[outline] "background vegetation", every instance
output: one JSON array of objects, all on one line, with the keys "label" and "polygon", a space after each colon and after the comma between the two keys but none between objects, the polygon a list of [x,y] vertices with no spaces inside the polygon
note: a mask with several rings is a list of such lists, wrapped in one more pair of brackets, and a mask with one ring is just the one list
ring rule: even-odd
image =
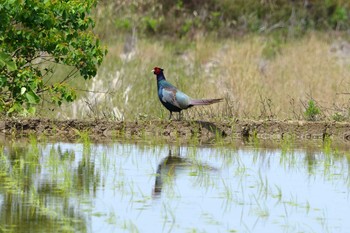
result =
[{"label": "background vegetation", "polygon": [[[129,32],[134,26],[139,33],[148,37],[156,34],[175,38],[180,37],[193,37],[199,34],[213,34],[220,37],[228,37],[244,35],[251,33],[265,34],[276,33],[284,34],[285,37],[300,36],[310,30],[320,30],[324,31],[333,30],[343,31],[349,29],[349,18],[350,2],[345,0],[264,0],[260,1],[252,0],[179,0],[175,1],[171,0],[117,1],[105,0],[99,3],[97,19],[101,26],[97,27],[99,33],[103,38],[111,37],[111,33],[118,32],[115,36],[123,32]],[[102,12],[104,17],[98,17]]]},{"label": "background vegetation", "polygon": [[[105,52],[101,47],[98,40],[91,32],[94,23],[89,14],[96,2],[92,0],[80,2],[74,1],[59,2],[53,1],[24,1],[12,0],[10,1],[2,1],[0,5],[0,16],[1,20],[0,33],[0,111],[10,115],[19,113],[26,114],[35,114],[36,105],[41,102],[44,94],[49,95],[44,100],[60,105],[64,101],[72,102],[75,98],[75,93],[65,82],[79,72],[84,79],[88,79],[96,75],[97,67],[101,63]],[[59,65],[64,65],[70,71],[65,75],[56,75],[54,82],[52,77]]]},{"label": "background vegetation", "polygon": [[[95,78],[84,83],[71,78],[66,83],[72,86],[77,95],[77,101],[70,104],[64,104],[58,108],[43,101],[38,109],[38,116],[66,118],[105,118],[135,120],[140,119],[166,118],[168,114],[158,102],[156,94],[156,82],[150,70],[155,66],[164,67],[166,78],[179,88],[193,97],[225,97],[224,103],[207,107],[201,107],[187,111],[187,118],[212,119],[216,118],[293,119],[319,120],[328,119],[341,121],[349,119],[349,100],[350,46],[349,41],[350,17],[350,5],[349,1],[333,0],[316,1],[308,0],[271,0],[267,1],[241,0],[171,1],[167,0],[121,1],[104,0],[99,2],[90,15],[95,22],[94,31],[108,48],[108,53]],[[60,68],[53,76],[58,79],[67,72]]]}]

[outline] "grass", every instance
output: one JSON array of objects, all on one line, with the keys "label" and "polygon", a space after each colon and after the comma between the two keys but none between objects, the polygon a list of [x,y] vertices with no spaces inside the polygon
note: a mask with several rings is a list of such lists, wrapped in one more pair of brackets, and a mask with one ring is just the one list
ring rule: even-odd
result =
[{"label": "grass", "polygon": [[[226,98],[224,102],[210,106],[193,108],[185,112],[185,119],[226,119],[239,118],[262,119],[307,119],[316,112],[310,112],[310,99],[320,110],[317,114],[317,119],[349,120],[349,95],[340,93],[348,93],[349,83],[346,79],[350,74],[349,63],[350,53],[342,46],[342,42],[331,36],[314,32],[298,40],[278,43],[277,50],[272,38],[260,36],[248,36],[242,40],[221,39],[217,41],[209,38],[198,38],[191,41],[182,40],[174,41],[164,39],[159,40],[140,38],[134,51],[135,55],[129,60],[122,59],[124,41],[118,40],[108,46],[109,52],[96,77],[82,85],[73,83],[77,89],[89,90],[94,92],[78,91],[79,98],[75,103],[65,105],[53,112],[47,111],[45,104],[39,112],[41,116],[71,118],[105,118],[118,120],[159,119],[167,119],[168,113],[158,101],[155,78],[151,71],[154,66],[159,66],[165,69],[165,75],[169,81],[190,96],[196,98],[214,98],[221,97]],[[275,50],[274,56],[266,55],[266,50]]]}]

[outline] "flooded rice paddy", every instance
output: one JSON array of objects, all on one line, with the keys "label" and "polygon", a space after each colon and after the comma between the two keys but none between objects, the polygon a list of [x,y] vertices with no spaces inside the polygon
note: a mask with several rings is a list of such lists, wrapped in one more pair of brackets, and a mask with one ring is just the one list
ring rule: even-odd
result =
[{"label": "flooded rice paddy", "polygon": [[318,150],[298,149],[283,145],[278,149],[269,149],[250,146],[234,147],[150,145],[144,143],[132,144],[117,142],[105,144],[94,144],[87,141],[80,143],[39,143],[32,139],[30,143],[14,142],[1,146],[0,157],[0,232],[338,232],[350,232],[349,168],[350,158],[345,152],[340,152],[325,145]]}]

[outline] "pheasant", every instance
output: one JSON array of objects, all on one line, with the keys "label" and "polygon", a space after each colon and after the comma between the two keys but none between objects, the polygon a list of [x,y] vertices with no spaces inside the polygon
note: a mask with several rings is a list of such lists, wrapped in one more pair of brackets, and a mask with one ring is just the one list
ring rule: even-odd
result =
[{"label": "pheasant", "polygon": [[181,117],[181,111],[189,108],[194,106],[203,105],[208,105],[212,104],[217,103],[223,100],[222,98],[212,99],[193,99],[184,93],[179,90],[174,86],[166,80],[165,75],[164,77],[163,69],[158,67],[154,67],[152,71],[157,77],[157,82],[158,96],[160,101],[163,105],[170,112],[169,121],[172,117],[172,112],[179,112],[179,120]]}]

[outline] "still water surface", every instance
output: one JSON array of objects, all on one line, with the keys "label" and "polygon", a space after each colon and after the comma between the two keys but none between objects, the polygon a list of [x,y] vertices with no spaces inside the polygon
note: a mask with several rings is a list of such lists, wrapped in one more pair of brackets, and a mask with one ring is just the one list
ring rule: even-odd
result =
[{"label": "still water surface", "polygon": [[349,157],[344,153],[321,149],[317,151],[302,149],[272,149],[247,147],[237,148],[180,146],[113,143],[109,144],[71,143],[51,143],[39,144],[33,142],[28,144],[16,143],[2,147],[0,161],[0,232],[261,232],[350,232],[349,167]]}]

